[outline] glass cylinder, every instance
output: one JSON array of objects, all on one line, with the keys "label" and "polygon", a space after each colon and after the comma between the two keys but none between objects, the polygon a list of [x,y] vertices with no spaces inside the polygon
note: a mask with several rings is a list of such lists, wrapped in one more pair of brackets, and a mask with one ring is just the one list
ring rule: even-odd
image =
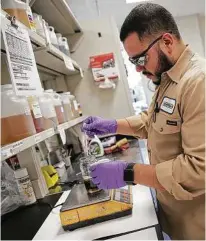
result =
[{"label": "glass cylinder", "polygon": [[86,189],[89,194],[97,193],[98,192],[102,190],[98,188],[97,185],[92,182],[92,178],[90,174],[90,170],[89,169],[91,165],[97,162],[95,156],[87,156],[80,158],[80,168],[84,182]]}]

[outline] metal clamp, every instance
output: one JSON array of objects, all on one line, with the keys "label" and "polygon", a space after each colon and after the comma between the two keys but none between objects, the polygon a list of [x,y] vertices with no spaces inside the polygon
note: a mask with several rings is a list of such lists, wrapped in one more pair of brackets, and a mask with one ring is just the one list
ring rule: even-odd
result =
[{"label": "metal clamp", "polygon": [[8,14],[7,13],[6,17],[9,21],[10,20],[12,26],[17,29],[18,27],[18,25],[16,23],[16,17],[14,16],[12,16]]}]

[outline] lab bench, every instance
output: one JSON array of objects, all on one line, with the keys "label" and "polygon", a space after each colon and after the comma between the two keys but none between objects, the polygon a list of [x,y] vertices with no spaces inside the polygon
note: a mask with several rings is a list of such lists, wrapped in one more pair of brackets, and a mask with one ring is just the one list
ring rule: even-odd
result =
[{"label": "lab bench", "polygon": [[[144,186],[138,185],[132,187],[133,191],[133,211],[132,215],[115,219],[90,226],[70,231],[65,232],[61,226],[59,215],[59,213],[61,206],[54,208],[53,207],[64,202],[69,194],[71,188],[67,185],[63,185],[64,192],[48,196],[41,200],[36,204],[15,211],[5,216],[2,221],[1,236],[2,240],[30,240],[59,239],[76,240],[90,240],[97,239],[101,240],[106,239],[151,239],[155,240],[162,239],[162,234],[156,213],[155,207],[150,188]],[[130,148],[122,153],[115,153],[105,157],[112,159],[119,159],[129,161],[135,161],[138,163],[148,163],[148,158],[144,141],[130,140]],[[71,182],[78,179],[81,183],[81,176],[75,175],[80,172],[78,158],[72,165],[72,170],[68,168],[67,181]]]}]

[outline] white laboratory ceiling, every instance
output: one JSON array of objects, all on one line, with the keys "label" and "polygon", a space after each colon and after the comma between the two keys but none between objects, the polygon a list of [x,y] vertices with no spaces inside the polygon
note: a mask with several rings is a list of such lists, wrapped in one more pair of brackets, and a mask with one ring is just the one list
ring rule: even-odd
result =
[{"label": "white laboratory ceiling", "polygon": [[[139,3],[135,3],[127,4],[125,0],[66,0],[69,4],[77,19],[82,20],[92,19],[98,17],[98,16],[102,17],[110,15],[113,15],[117,23],[118,27],[120,27],[125,18],[132,8]],[[201,14],[201,15],[205,14],[205,0],[153,0],[153,2],[160,4],[167,8],[175,17],[188,15],[195,14]]]}]

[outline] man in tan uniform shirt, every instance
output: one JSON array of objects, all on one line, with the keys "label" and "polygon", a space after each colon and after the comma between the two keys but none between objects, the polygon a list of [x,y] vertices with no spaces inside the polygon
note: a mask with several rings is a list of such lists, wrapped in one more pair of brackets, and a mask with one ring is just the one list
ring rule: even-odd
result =
[{"label": "man in tan uniform shirt", "polygon": [[[107,120],[97,117],[90,117],[85,121],[83,129],[88,135],[112,133],[126,134],[135,136],[144,139],[148,139],[148,151],[151,165],[135,164],[133,168],[134,172],[134,183],[156,188],[161,224],[164,230],[173,239],[205,239],[205,61],[192,51],[189,46],[185,45],[181,37],[172,15],[164,8],[156,4],[147,3],[138,5],[128,16],[122,26],[120,37],[129,56],[131,62],[135,64],[137,71],[142,73],[152,80],[157,87],[148,111],[144,112],[139,115],[120,120]],[[125,185],[123,173],[127,165],[121,161],[99,164],[92,171],[93,180],[102,188],[117,188]]]}]

